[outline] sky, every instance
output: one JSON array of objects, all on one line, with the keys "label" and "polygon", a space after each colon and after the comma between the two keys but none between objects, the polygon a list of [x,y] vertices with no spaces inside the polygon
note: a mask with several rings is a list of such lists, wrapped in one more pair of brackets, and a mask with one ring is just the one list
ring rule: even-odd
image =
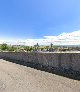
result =
[{"label": "sky", "polygon": [[[35,39],[39,39],[41,41],[45,39],[49,39],[47,40],[51,41],[51,39],[55,39],[56,42],[56,39],[58,43],[55,44],[72,44],[72,42],[68,42],[68,40],[75,41],[77,42],[73,43],[74,44],[80,44],[79,39],[80,41],[80,4],[80,0],[0,0],[0,41],[17,41],[15,40],[27,41],[27,39],[32,39],[29,41],[33,40],[33,43]],[[64,41],[65,39],[66,43],[64,43]],[[67,39],[68,36],[69,39]],[[75,35],[76,32],[76,37]],[[66,38],[64,39],[62,38]],[[67,34],[67,37],[66,36]],[[58,42],[59,41],[61,42]]]}]

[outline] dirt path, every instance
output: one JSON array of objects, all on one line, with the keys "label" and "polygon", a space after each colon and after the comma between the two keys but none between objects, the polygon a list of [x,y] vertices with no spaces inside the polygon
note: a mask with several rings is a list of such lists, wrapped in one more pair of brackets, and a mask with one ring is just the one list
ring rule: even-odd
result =
[{"label": "dirt path", "polygon": [[80,81],[70,79],[59,76],[58,76],[54,74],[47,73],[43,71],[41,71],[27,67],[16,64],[0,59],[0,92],[80,92]]}]

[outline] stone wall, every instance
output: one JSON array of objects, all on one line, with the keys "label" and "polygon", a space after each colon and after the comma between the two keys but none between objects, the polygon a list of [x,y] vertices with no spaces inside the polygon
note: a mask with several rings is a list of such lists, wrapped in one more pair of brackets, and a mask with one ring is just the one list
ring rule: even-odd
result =
[{"label": "stone wall", "polygon": [[14,61],[16,62],[19,61],[18,64],[19,62],[25,65],[27,63],[31,63],[38,64],[49,67],[53,67],[59,69],[60,70],[61,69],[65,70],[64,69],[68,70],[72,70],[78,72],[80,72],[80,53],[64,53],[66,52],[62,53],[34,53],[20,52],[0,52],[0,58],[13,60]]}]

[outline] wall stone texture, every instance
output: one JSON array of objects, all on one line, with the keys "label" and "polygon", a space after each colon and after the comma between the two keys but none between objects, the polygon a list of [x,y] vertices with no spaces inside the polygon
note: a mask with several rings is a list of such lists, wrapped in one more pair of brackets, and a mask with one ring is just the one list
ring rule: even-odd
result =
[{"label": "wall stone texture", "polygon": [[52,53],[45,53],[47,52],[43,53],[39,53],[27,52],[0,52],[0,58],[4,58],[3,59],[7,58],[13,60],[24,62],[24,64],[27,62],[29,62],[43,65],[57,68],[61,69],[59,68],[65,69],[69,69],[80,72],[80,53],[65,53],[67,52],[61,53],[56,53],[58,52]]}]

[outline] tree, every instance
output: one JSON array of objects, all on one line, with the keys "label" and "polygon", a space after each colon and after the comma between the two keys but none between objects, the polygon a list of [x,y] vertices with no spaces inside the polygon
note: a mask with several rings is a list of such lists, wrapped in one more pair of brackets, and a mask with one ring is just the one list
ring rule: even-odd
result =
[{"label": "tree", "polygon": [[25,49],[23,50],[29,51],[29,48],[31,47],[27,46],[22,47]]},{"label": "tree", "polygon": [[8,50],[11,51],[16,51],[17,49],[17,48],[13,46],[9,46]]},{"label": "tree", "polygon": [[3,43],[1,46],[1,50],[8,50],[8,48],[9,48],[7,44]]}]

